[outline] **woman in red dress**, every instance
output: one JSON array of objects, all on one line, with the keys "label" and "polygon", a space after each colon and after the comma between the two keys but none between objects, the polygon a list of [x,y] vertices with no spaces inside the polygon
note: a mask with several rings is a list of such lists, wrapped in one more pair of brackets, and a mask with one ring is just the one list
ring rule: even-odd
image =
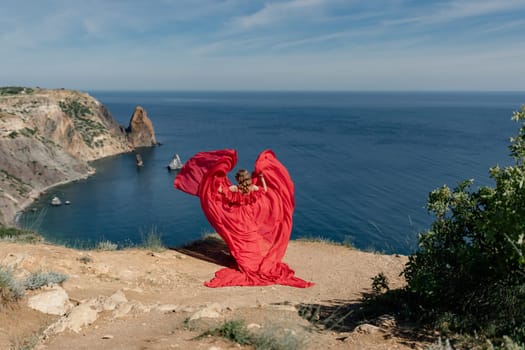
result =
[{"label": "woman in red dress", "polygon": [[292,226],[292,216],[295,204],[294,199],[294,185],[287,170],[277,159],[274,153],[270,150],[263,151],[257,158],[252,176],[245,170],[239,171],[236,176],[239,185],[232,185],[227,176],[237,163],[237,151],[229,149],[198,153],[188,160],[176,177],[174,183],[175,187],[187,193],[198,196],[205,215],[212,226],[226,243],[237,263],[237,268],[224,268],[216,272],[215,277],[204,285],[211,287],[234,286],[256,286],[278,284],[303,288],[314,285],[295,276],[294,271],[286,264],[282,262],[290,237]]}]

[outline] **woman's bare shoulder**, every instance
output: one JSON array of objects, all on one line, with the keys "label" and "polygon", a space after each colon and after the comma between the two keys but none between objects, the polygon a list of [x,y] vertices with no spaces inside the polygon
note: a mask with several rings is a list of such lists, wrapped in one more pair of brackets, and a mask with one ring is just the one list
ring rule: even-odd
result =
[{"label": "woman's bare shoulder", "polygon": [[230,192],[238,192],[239,190],[237,186],[235,185],[231,185],[229,188]]}]

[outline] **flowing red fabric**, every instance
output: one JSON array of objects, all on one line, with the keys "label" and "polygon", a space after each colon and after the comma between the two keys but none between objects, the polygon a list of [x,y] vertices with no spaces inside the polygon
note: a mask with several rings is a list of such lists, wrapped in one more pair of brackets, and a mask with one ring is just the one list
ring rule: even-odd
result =
[{"label": "flowing red fabric", "polygon": [[[237,263],[237,268],[224,268],[216,272],[214,278],[204,284],[209,287],[238,286],[258,286],[278,284],[304,288],[314,285],[297,277],[292,269],[287,264],[282,262],[289,242],[292,226],[292,216],[295,204],[294,199],[294,185],[287,170],[271,150],[262,151],[256,160],[252,180],[260,189],[246,194],[228,191],[231,183],[226,175],[234,168],[237,161],[237,151],[229,149],[198,153],[187,161],[176,177],[174,183],[176,188],[190,194],[199,196],[202,209],[212,226],[227,244]],[[258,177],[263,173],[267,187],[266,193]],[[222,192],[218,191],[222,186]]]}]

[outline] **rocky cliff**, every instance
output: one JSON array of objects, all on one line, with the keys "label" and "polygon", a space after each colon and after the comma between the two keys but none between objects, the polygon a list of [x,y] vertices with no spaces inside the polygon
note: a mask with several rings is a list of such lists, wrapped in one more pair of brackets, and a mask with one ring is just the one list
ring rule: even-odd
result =
[{"label": "rocky cliff", "polygon": [[[88,162],[97,159],[121,153],[132,151],[134,147],[146,145],[138,143],[137,137],[130,138],[123,127],[118,125],[104,105],[87,94],[76,91],[21,88],[0,88],[0,224],[11,225],[16,213],[46,189],[58,184],[83,178],[94,172]],[[142,135],[142,139],[152,132],[153,141],[148,146],[156,143],[151,122],[148,118],[149,128],[145,131],[140,129],[141,125],[127,128],[133,130],[133,135]]]}]

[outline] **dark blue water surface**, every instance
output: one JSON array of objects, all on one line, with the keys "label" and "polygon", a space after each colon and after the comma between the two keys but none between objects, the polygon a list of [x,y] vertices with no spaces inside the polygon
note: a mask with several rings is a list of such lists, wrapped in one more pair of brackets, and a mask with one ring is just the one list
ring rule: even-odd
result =
[{"label": "dark blue water surface", "polygon": [[[183,161],[199,151],[233,148],[239,152],[238,166],[251,169],[259,151],[271,148],[289,171],[296,185],[296,205],[292,237],[322,237],[341,242],[349,241],[359,248],[406,254],[416,248],[417,234],[427,229],[433,219],[425,209],[428,192],[444,184],[454,187],[461,180],[473,178],[476,186],[493,184],[488,175],[490,166],[511,164],[508,148],[508,138],[516,133],[518,125],[509,119],[525,100],[525,93],[404,93],[218,92],[99,92],[90,93],[105,104],[119,123],[127,125],[136,105],[143,105],[153,123],[161,146],[138,150],[144,161],[144,168],[137,169],[133,153],[108,158],[92,163],[98,173],[86,180],[53,188],[33,206],[37,211],[24,213],[20,222],[31,222],[50,241],[69,244],[82,244],[107,240],[122,244],[137,243],[154,230],[168,246],[180,245],[199,238],[204,233],[213,232],[201,211],[198,198],[173,189],[174,172],[168,172],[166,166],[174,153],[178,153]],[[55,194],[72,203],[68,206],[50,207],[49,200]]]}]

